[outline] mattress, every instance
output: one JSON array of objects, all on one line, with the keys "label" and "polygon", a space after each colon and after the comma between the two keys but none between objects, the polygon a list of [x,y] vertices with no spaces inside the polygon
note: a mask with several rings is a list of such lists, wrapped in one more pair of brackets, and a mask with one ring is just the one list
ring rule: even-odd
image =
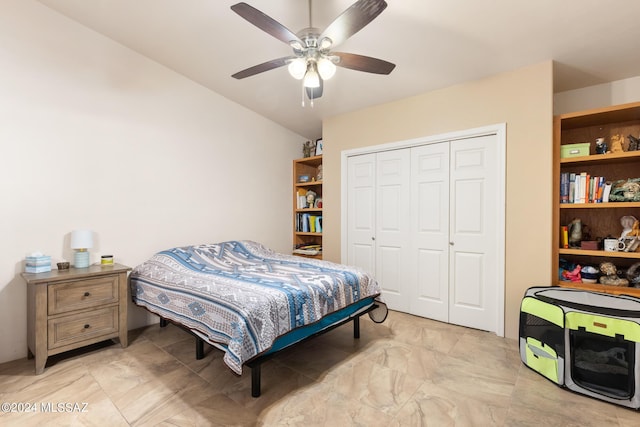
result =
[{"label": "mattress", "polygon": [[331,314],[350,307],[360,311],[362,305],[380,296],[380,286],[372,276],[359,268],[323,261],[278,253],[256,242],[245,240],[170,248],[160,252],[133,269],[130,278],[133,302],[162,317],[181,324],[225,350],[224,362],[237,374],[241,374],[244,362],[269,351],[278,338],[309,325],[321,324],[321,320]]}]

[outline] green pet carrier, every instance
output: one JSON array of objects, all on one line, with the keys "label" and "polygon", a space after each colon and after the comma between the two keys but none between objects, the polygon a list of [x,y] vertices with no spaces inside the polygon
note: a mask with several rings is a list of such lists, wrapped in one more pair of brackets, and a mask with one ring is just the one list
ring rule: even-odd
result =
[{"label": "green pet carrier", "polygon": [[519,335],[520,356],[524,364],[556,384],[569,390],[633,409],[640,409],[640,298],[623,295],[614,295],[557,287],[534,287],[527,290],[521,304]]}]

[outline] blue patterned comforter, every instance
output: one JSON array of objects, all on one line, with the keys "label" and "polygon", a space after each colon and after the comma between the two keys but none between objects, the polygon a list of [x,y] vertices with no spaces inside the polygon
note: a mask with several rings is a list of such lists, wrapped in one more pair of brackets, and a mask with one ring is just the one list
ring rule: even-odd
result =
[{"label": "blue patterned comforter", "polygon": [[224,362],[235,372],[241,375],[243,363],[268,350],[277,338],[298,327],[312,324],[328,314],[348,306],[362,299],[380,295],[379,285],[373,277],[357,268],[323,261],[281,254],[252,241],[231,241],[221,243],[179,247],[160,252],[134,269],[130,275],[133,302],[163,317],[177,322],[197,331],[211,342],[219,343],[226,348]]}]

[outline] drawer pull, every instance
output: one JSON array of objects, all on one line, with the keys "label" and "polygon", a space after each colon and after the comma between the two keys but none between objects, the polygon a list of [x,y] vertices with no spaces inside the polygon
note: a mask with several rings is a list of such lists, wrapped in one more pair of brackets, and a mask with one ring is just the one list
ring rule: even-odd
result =
[{"label": "drawer pull", "polygon": [[90,296],[90,292],[85,292],[84,295],[85,297],[89,297]]},{"label": "drawer pull", "polygon": [[90,325],[89,324],[85,324],[84,327],[86,329],[90,328]]}]

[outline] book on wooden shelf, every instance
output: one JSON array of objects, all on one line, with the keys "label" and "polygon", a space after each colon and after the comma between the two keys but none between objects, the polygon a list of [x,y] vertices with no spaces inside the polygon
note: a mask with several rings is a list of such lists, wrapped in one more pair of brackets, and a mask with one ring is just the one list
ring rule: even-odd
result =
[{"label": "book on wooden shelf", "polygon": [[301,232],[322,233],[322,215],[315,215],[307,213],[296,213],[296,231]]},{"label": "book on wooden shelf", "polygon": [[591,203],[603,203],[608,202],[609,193],[611,189],[611,183],[606,181],[605,177],[599,176],[591,176],[588,172],[574,173],[563,172],[560,177],[560,204],[572,203],[576,204]]},{"label": "book on wooden shelf", "polygon": [[561,243],[563,248],[569,248],[568,239],[568,226],[561,226]]}]

